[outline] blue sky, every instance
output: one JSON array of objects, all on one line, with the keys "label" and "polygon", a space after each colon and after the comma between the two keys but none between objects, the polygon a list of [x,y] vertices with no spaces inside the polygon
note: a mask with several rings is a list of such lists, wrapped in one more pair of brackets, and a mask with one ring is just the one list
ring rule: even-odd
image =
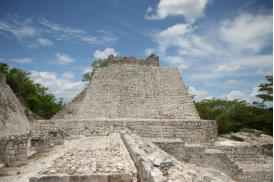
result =
[{"label": "blue sky", "polygon": [[255,100],[255,96],[258,92],[257,86],[265,80],[265,75],[272,75],[273,65],[273,1],[269,0],[158,0],[145,0],[141,1],[129,0],[86,0],[78,1],[60,0],[56,1],[50,0],[46,1],[38,0],[1,0],[0,5],[0,62],[8,63],[10,67],[15,67],[31,72],[31,78],[49,88],[49,92],[68,101],[83,89],[84,85],[81,81],[82,74],[90,70],[91,63],[95,60],[104,58],[109,54],[120,56],[134,56],[140,58],[146,58],[151,52],[160,56],[160,65],[176,67],[180,69],[184,82],[189,88],[190,93],[196,95],[195,100],[214,97],[232,99],[245,99],[251,102]]}]

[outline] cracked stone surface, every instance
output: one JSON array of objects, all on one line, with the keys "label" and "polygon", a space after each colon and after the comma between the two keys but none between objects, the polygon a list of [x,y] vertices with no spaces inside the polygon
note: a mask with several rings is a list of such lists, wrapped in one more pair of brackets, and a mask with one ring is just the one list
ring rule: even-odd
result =
[{"label": "cracked stone surface", "polygon": [[135,166],[122,142],[119,134],[111,134],[110,136],[100,137],[83,137],[79,139],[67,140],[64,145],[55,146],[47,153],[43,153],[32,159],[24,166],[18,167],[4,168],[0,175],[0,182],[8,182],[12,181],[21,182],[27,182],[29,178],[35,176],[35,177],[55,175],[86,175],[93,174],[97,175],[104,174],[130,174],[132,181],[136,181],[137,172]]}]

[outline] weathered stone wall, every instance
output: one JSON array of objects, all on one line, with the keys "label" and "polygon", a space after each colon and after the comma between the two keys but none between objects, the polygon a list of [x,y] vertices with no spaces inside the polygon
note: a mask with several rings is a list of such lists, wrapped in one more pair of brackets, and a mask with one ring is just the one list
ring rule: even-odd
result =
[{"label": "weathered stone wall", "polygon": [[74,135],[97,136],[102,136],[107,135],[114,132],[119,132],[124,130],[127,128],[136,132],[139,136],[151,138],[178,138],[186,142],[192,143],[211,144],[217,139],[217,129],[215,121],[205,120],[193,120],[195,121],[187,120],[145,120],[147,119],[139,120],[123,120],[119,119],[113,120],[105,120],[99,119],[95,120],[78,120],[39,120],[34,123],[32,131],[32,135],[38,135],[42,132],[43,133],[47,133],[51,130],[58,129],[65,131],[65,135]]},{"label": "weathered stone wall", "polygon": [[163,68],[156,66],[137,64],[138,62],[142,63],[142,60],[136,59],[130,64],[120,64],[120,62],[115,63],[117,59],[128,59],[128,57],[123,58],[111,58],[115,61],[108,66],[103,68],[97,68],[94,74],[91,82],[88,88],[79,111],[74,118],[80,119],[107,118],[111,118],[115,119],[120,118],[131,118],[154,119],[182,119],[191,120],[200,119],[195,107],[191,100],[180,74],[177,68]]},{"label": "weathered stone wall", "polygon": [[15,95],[11,89],[6,83],[5,74],[0,74],[0,138],[2,137],[15,135],[28,134],[30,130],[30,124],[24,112],[23,108]]},{"label": "weathered stone wall", "polygon": [[228,158],[233,161],[240,163],[245,164],[253,163],[262,164],[266,162],[264,157],[262,154],[262,147],[258,146],[259,145],[250,144],[242,142],[232,142],[230,141],[231,144],[227,145],[226,144],[225,142],[220,142],[214,147],[216,148],[227,154]]},{"label": "weathered stone wall", "polygon": [[51,119],[65,119],[74,118],[76,114],[79,110],[81,106],[83,99],[86,93],[86,87],[85,89],[81,91],[78,95],[73,98],[71,102],[67,103],[64,108],[55,114]]},{"label": "weathered stone wall", "polygon": [[37,137],[34,137],[30,139],[31,147],[32,150],[39,152],[48,152],[50,149],[50,138],[47,136],[41,136]]},{"label": "weathered stone wall", "polygon": [[4,137],[0,139],[0,163],[3,163],[7,166],[19,166],[25,164],[27,159],[27,142],[28,138],[25,136],[16,136],[12,137]]},{"label": "weathered stone wall", "polygon": [[193,165],[177,161],[173,156],[169,155],[165,152],[152,143],[144,140],[136,135],[122,135],[122,139],[128,150],[130,154],[133,161],[134,161],[137,168],[139,181],[143,182],[150,181],[183,181],[181,182],[190,181],[220,181],[224,182],[233,181],[232,179],[223,173],[220,172],[213,169],[200,168],[200,167]]},{"label": "weathered stone wall", "polygon": [[272,162],[265,159],[262,154],[262,150],[259,146],[251,145],[247,143],[239,142],[218,142],[208,148],[205,146],[197,144],[188,144],[183,142],[168,140],[158,140],[150,140],[155,144],[168,153],[171,154],[181,161],[197,165],[203,167],[208,167],[216,169],[223,172],[231,177],[235,180],[241,182],[252,181],[256,182],[260,181],[265,182],[272,181],[273,177],[272,170]]},{"label": "weathered stone wall", "polygon": [[111,55],[108,57],[109,61],[109,65],[117,64],[121,65],[122,64],[136,64],[150,66],[159,66],[159,57],[153,54],[150,55],[150,56],[145,59],[138,59],[134,57],[114,57]]}]

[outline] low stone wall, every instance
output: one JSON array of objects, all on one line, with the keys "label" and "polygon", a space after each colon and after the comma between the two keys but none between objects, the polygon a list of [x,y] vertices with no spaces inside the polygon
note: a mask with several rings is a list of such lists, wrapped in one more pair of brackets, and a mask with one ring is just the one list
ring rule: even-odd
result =
[{"label": "low stone wall", "polygon": [[62,130],[58,129],[57,130],[53,130],[49,132],[50,144],[56,145],[60,145],[64,144],[64,137],[65,139],[64,132]]},{"label": "low stone wall", "polygon": [[183,142],[179,145],[180,142],[176,141],[160,140],[150,140],[155,144],[168,153],[171,154],[181,161],[197,165],[198,166],[209,168],[213,168],[223,172],[231,177],[237,181],[242,182],[252,181],[253,182],[259,182],[257,181],[265,182],[272,181],[273,177],[272,170],[272,164],[266,160],[262,154],[262,150],[260,146],[252,145],[247,143],[230,141],[226,142],[218,142],[210,148],[206,146],[201,145],[197,144],[184,144]]},{"label": "low stone wall", "polygon": [[38,178],[36,177],[31,177],[29,180],[29,182],[132,182],[128,179],[127,175],[115,174],[107,174],[105,175],[80,175],[62,176],[59,175],[55,176],[47,176]]},{"label": "low stone wall", "polygon": [[227,154],[228,158],[233,161],[244,164],[252,163],[263,164],[266,162],[264,156],[262,155],[263,151],[262,147],[258,146],[259,145],[250,144],[242,142],[235,142],[231,144],[225,145],[227,144],[223,142],[223,144],[218,144],[214,147],[222,151]]},{"label": "low stone wall", "polygon": [[30,139],[31,147],[31,149],[36,151],[39,152],[46,152],[50,150],[50,138],[46,136],[41,136],[39,137],[34,137]]},{"label": "low stone wall", "polygon": [[152,143],[136,135],[132,134],[130,135],[121,135],[122,139],[127,148],[136,167],[138,172],[138,178],[140,182],[148,182],[176,181],[183,181],[181,182],[190,181],[219,181],[226,182],[233,181],[232,179],[223,173],[212,169],[201,168],[195,165],[184,163],[177,160],[172,156],[168,154]]},{"label": "low stone wall", "polygon": [[53,130],[59,129],[64,131],[66,135],[72,135],[99,136],[103,136],[111,134],[109,133],[119,132],[124,130],[128,128],[138,134],[139,136],[151,138],[168,138],[173,139],[178,138],[186,142],[191,143],[212,144],[217,140],[217,127],[215,121],[207,120],[195,120],[191,121],[187,120],[164,120],[142,119],[138,120],[128,119],[119,119],[107,120],[99,119],[97,120],[39,120],[33,124],[32,133],[40,134],[43,133],[47,133]]},{"label": "low stone wall", "polygon": [[27,160],[27,143],[28,139],[27,136],[16,136],[12,137],[4,137],[0,139],[0,162],[5,163],[6,166],[19,166],[25,164]]}]

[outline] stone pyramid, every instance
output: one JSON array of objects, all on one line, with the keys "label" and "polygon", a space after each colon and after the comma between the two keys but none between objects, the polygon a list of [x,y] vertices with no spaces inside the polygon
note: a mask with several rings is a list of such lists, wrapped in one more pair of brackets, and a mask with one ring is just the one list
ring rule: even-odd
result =
[{"label": "stone pyramid", "polygon": [[109,56],[109,65],[106,67],[96,69],[91,82],[85,92],[85,95],[81,101],[77,106],[78,108],[67,107],[68,111],[67,114],[72,117],[65,116],[64,118],[86,119],[101,118],[115,118],[156,119],[184,119],[199,120],[200,118],[193,103],[179,72],[178,68],[159,67],[159,57],[152,54],[152,55],[145,59],[138,59],[134,57],[117,57]]}]

